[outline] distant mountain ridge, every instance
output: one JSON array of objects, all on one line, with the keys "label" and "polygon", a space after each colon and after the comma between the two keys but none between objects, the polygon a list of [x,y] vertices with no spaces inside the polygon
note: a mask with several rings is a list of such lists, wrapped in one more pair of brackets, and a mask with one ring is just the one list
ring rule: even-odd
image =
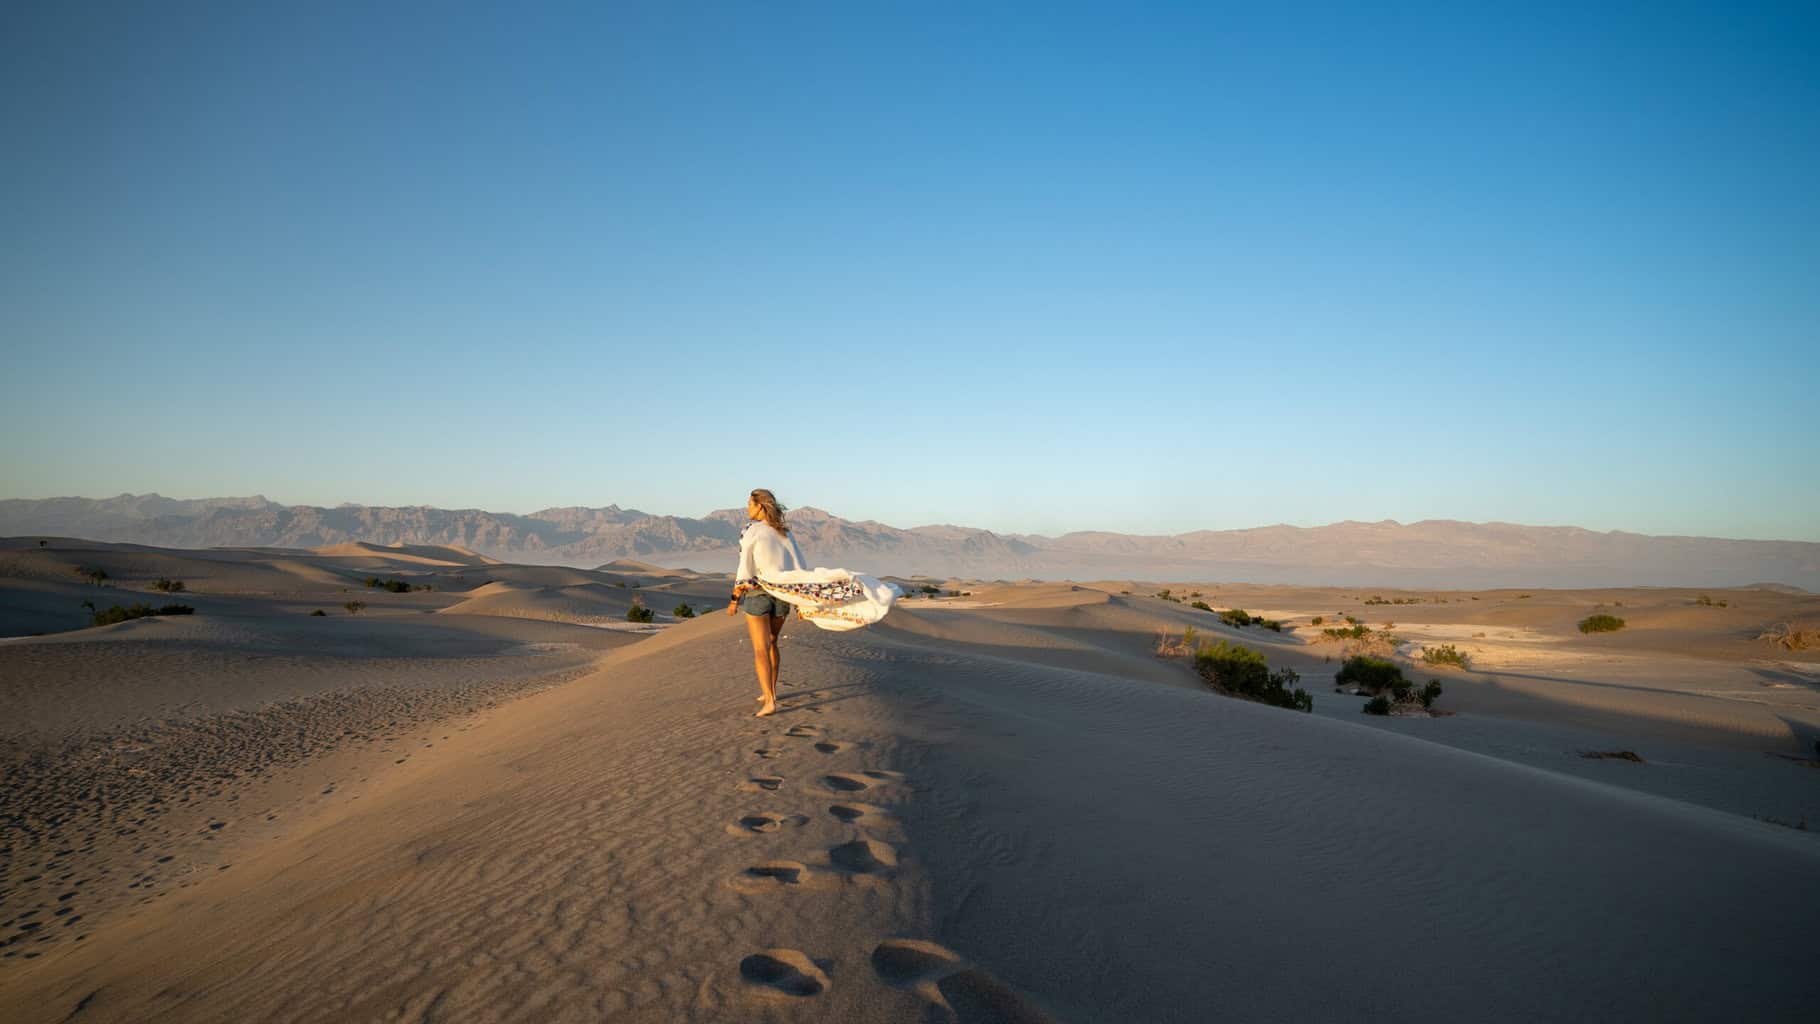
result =
[{"label": "distant mountain ridge", "polygon": [[[1005,534],[949,524],[901,528],[873,521],[849,521],[815,507],[791,510],[788,520],[814,564],[849,566],[878,574],[1018,578],[1198,580],[1422,587],[1740,586],[1766,582],[1820,591],[1820,544],[1597,532],[1578,528],[1431,520],[1414,523],[1346,521],[1310,529],[1283,525],[1154,536],[1081,530],[1056,537]],[[588,567],[628,557],[662,566],[728,571],[745,517],[742,509],[717,510],[696,518],[652,514],[616,506],[550,508],[526,515],[428,507],[280,505],[260,496],[196,499],[124,494],[111,498],[0,499],[0,535],[73,537],[176,548],[241,547],[311,548],[353,542],[461,547],[503,561]]]}]

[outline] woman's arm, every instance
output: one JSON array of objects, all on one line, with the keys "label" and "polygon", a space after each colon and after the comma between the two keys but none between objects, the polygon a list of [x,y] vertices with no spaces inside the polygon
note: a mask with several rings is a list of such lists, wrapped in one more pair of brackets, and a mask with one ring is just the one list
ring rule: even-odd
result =
[{"label": "woman's arm", "polygon": [[753,560],[751,534],[749,530],[742,534],[740,545],[740,555],[734,579],[734,597],[740,596],[750,586],[749,582],[756,576]]}]

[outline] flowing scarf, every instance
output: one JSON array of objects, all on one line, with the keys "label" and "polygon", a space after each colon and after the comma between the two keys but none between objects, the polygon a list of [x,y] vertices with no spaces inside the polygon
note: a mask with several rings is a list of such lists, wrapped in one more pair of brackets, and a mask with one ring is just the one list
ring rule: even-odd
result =
[{"label": "flowing scarf", "polygon": [[845,570],[818,568],[810,570],[786,570],[771,576],[749,578],[738,582],[747,587],[755,587],[796,607],[803,618],[824,629],[842,631],[870,625],[882,619],[902,592],[895,584]]}]

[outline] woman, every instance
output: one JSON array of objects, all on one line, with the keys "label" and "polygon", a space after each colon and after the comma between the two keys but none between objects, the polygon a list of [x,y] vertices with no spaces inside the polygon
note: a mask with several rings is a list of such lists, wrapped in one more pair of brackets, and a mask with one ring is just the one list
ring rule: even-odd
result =
[{"label": "woman", "polygon": [[786,601],[767,592],[760,584],[760,577],[778,578],[782,573],[800,573],[807,567],[784,519],[784,509],[768,489],[754,489],[749,496],[746,512],[751,522],[742,534],[735,586],[727,608],[728,615],[744,611],[761,691],[759,718],[776,712],[776,690],[780,663],[778,639],[791,607]]},{"label": "woman", "polygon": [[802,618],[823,629],[839,631],[861,628],[881,620],[902,592],[895,585],[843,569],[808,568],[784,519],[784,510],[770,490],[756,489],[750,493],[746,512],[751,522],[742,534],[734,589],[726,614],[745,612],[761,689],[759,717],[775,714],[779,658],[777,640],[792,605],[799,609]]}]

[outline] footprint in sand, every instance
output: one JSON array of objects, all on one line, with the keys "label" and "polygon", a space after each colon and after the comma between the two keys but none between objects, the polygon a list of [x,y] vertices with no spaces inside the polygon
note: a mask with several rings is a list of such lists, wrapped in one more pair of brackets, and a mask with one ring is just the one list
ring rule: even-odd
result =
[{"label": "footprint in sand", "polygon": [[878,978],[890,985],[914,989],[932,1002],[944,1004],[959,1024],[1050,1024],[1054,1020],[1010,987],[980,968],[967,966],[957,953],[935,943],[912,939],[888,939],[877,945],[870,959]]},{"label": "footprint in sand", "polygon": [[839,792],[859,792],[869,789],[874,785],[874,781],[857,774],[839,773],[822,776],[820,781],[828,790]]},{"label": "footprint in sand", "polygon": [[825,731],[818,726],[800,724],[791,727],[783,734],[788,737],[801,738],[813,738],[821,735]]},{"label": "footprint in sand", "polygon": [[848,802],[833,805],[828,808],[830,814],[843,822],[861,826],[886,824],[893,821],[892,816],[884,808],[871,804],[859,802]]},{"label": "footprint in sand", "polygon": [[934,985],[962,1024],[1052,1024],[1053,1018],[1037,1008],[1013,989],[987,972],[978,968],[968,968],[940,978]]},{"label": "footprint in sand", "polygon": [[773,884],[778,885],[796,885],[804,882],[809,872],[806,865],[796,861],[780,860],[762,863],[748,868],[738,879],[764,886]]},{"label": "footprint in sand", "polygon": [[818,964],[800,951],[789,949],[768,949],[745,957],[740,964],[740,975],[747,984],[793,997],[812,997],[828,989],[831,984],[827,976]]},{"label": "footprint in sand", "polygon": [[854,744],[842,742],[825,740],[813,744],[815,750],[824,754],[832,754],[853,748]]},{"label": "footprint in sand", "polygon": [[834,866],[848,873],[889,876],[894,872],[898,864],[897,850],[890,845],[873,839],[859,839],[831,847],[828,852],[829,858]]},{"label": "footprint in sand", "polygon": [[772,759],[784,753],[784,750],[773,748],[758,748],[753,751],[754,754],[763,759]]},{"label": "footprint in sand", "polygon": [[809,819],[803,815],[781,815],[765,813],[755,813],[743,816],[734,824],[727,826],[727,832],[737,835],[770,833],[787,826],[793,827],[806,824]]},{"label": "footprint in sand", "polygon": [[871,963],[875,972],[883,981],[896,986],[909,986],[956,971],[963,966],[961,958],[950,950],[933,942],[911,939],[889,939],[880,943],[871,954]]},{"label": "footprint in sand", "polygon": [[785,780],[781,777],[773,776],[753,776],[738,786],[741,792],[774,791],[779,789]]}]

